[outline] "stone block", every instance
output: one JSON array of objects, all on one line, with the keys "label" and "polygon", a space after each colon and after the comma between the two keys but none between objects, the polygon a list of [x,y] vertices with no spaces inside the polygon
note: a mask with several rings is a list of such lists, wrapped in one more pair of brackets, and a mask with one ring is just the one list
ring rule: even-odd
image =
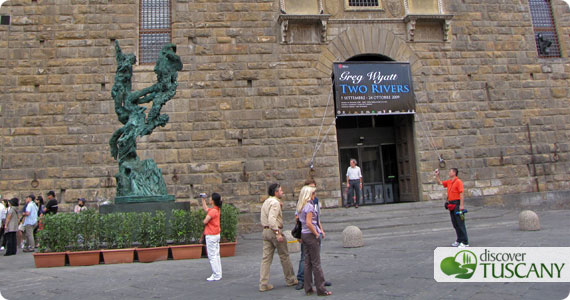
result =
[{"label": "stone block", "polygon": [[358,227],[351,225],[352,226],[347,226],[343,231],[343,247],[346,248],[352,248],[365,246],[364,245],[362,237],[362,233],[360,229]]},{"label": "stone block", "polygon": [[520,230],[525,231],[536,231],[541,229],[540,227],[540,223],[538,215],[533,211],[529,210],[523,210],[519,215],[519,226]]},{"label": "stone block", "polygon": [[290,253],[296,253],[301,251],[301,245],[299,241],[291,235],[291,231],[289,230],[284,230],[283,233],[287,241],[287,246],[289,254]]}]

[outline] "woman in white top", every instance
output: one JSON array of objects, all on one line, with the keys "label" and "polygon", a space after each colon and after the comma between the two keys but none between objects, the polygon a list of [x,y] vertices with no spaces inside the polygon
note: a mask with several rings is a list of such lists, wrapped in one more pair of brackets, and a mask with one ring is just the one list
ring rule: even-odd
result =
[{"label": "woman in white top", "polygon": [[6,239],[4,236],[4,226],[7,213],[8,209],[8,200],[4,199],[0,201],[0,241],[1,239],[0,247],[0,251],[4,251],[6,244]]}]

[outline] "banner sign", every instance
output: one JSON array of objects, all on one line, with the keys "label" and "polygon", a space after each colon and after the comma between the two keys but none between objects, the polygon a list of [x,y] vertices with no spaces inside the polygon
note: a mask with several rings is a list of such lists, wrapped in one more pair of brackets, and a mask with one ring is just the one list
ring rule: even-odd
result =
[{"label": "banner sign", "polygon": [[461,248],[439,247],[434,250],[434,279],[438,282],[570,282],[570,247],[483,247]]},{"label": "banner sign", "polygon": [[395,62],[344,62],[342,63],[334,63],[333,68],[336,112],[336,116],[357,115],[405,114],[410,113],[415,113],[415,97],[413,91],[412,80],[409,63]]}]

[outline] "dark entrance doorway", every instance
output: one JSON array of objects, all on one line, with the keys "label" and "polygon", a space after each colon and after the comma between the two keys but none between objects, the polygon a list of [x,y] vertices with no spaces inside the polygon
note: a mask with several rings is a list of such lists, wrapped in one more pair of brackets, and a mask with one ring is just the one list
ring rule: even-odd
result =
[{"label": "dark entrance doorway", "polygon": [[[337,138],[339,150],[340,180],[343,206],[347,203],[346,174],[351,157],[356,159],[361,170],[363,178],[363,187],[358,204],[379,204],[414,201],[418,201],[419,197],[415,157],[413,123],[414,119],[414,114],[384,114],[382,115],[368,115],[338,116],[336,120]],[[348,61],[387,61],[392,60],[384,55],[366,54],[349,59]]]},{"label": "dark entrance doorway", "polygon": [[359,204],[378,204],[411,201],[417,201],[417,182],[413,144],[413,133],[412,129],[413,115],[393,115],[391,116],[365,116],[343,117],[337,118],[337,138],[339,149],[339,161],[344,205],[346,201],[346,173],[351,158],[357,159],[363,176],[363,188]]}]

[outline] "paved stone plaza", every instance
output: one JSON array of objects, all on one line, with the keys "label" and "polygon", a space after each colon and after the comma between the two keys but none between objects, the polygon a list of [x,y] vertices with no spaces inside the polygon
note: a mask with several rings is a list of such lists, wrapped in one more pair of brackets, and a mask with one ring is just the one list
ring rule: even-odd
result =
[{"label": "paved stone plaza", "polygon": [[[322,248],[322,263],[326,279],[333,283],[332,290],[334,299],[565,299],[570,291],[570,283],[437,283],[433,278],[433,251],[436,247],[449,245],[455,238],[449,221],[449,217],[439,201],[362,207],[358,209],[328,209],[323,212],[323,225],[328,234]],[[276,287],[272,291],[261,293],[257,291],[261,253],[261,235],[257,232],[240,236],[236,256],[222,259],[223,279],[219,282],[205,282],[210,273],[208,259],[157,262],[148,264],[103,265],[87,267],[68,267],[45,269],[35,269],[32,254],[19,252],[17,256],[9,257],[0,256],[0,293],[7,299],[210,299],[291,299],[304,297],[304,293],[291,287],[286,287],[277,255],[274,259],[270,282]],[[568,228],[570,224],[570,210],[539,211],[542,231],[524,232],[518,230],[518,211],[468,206],[467,227],[472,247],[481,246],[568,246]],[[356,225],[362,229],[365,247],[348,249],[342,248],[342,230],[348,225]],[[291,256],[296,271],[299,254],[294,252]]]}]

